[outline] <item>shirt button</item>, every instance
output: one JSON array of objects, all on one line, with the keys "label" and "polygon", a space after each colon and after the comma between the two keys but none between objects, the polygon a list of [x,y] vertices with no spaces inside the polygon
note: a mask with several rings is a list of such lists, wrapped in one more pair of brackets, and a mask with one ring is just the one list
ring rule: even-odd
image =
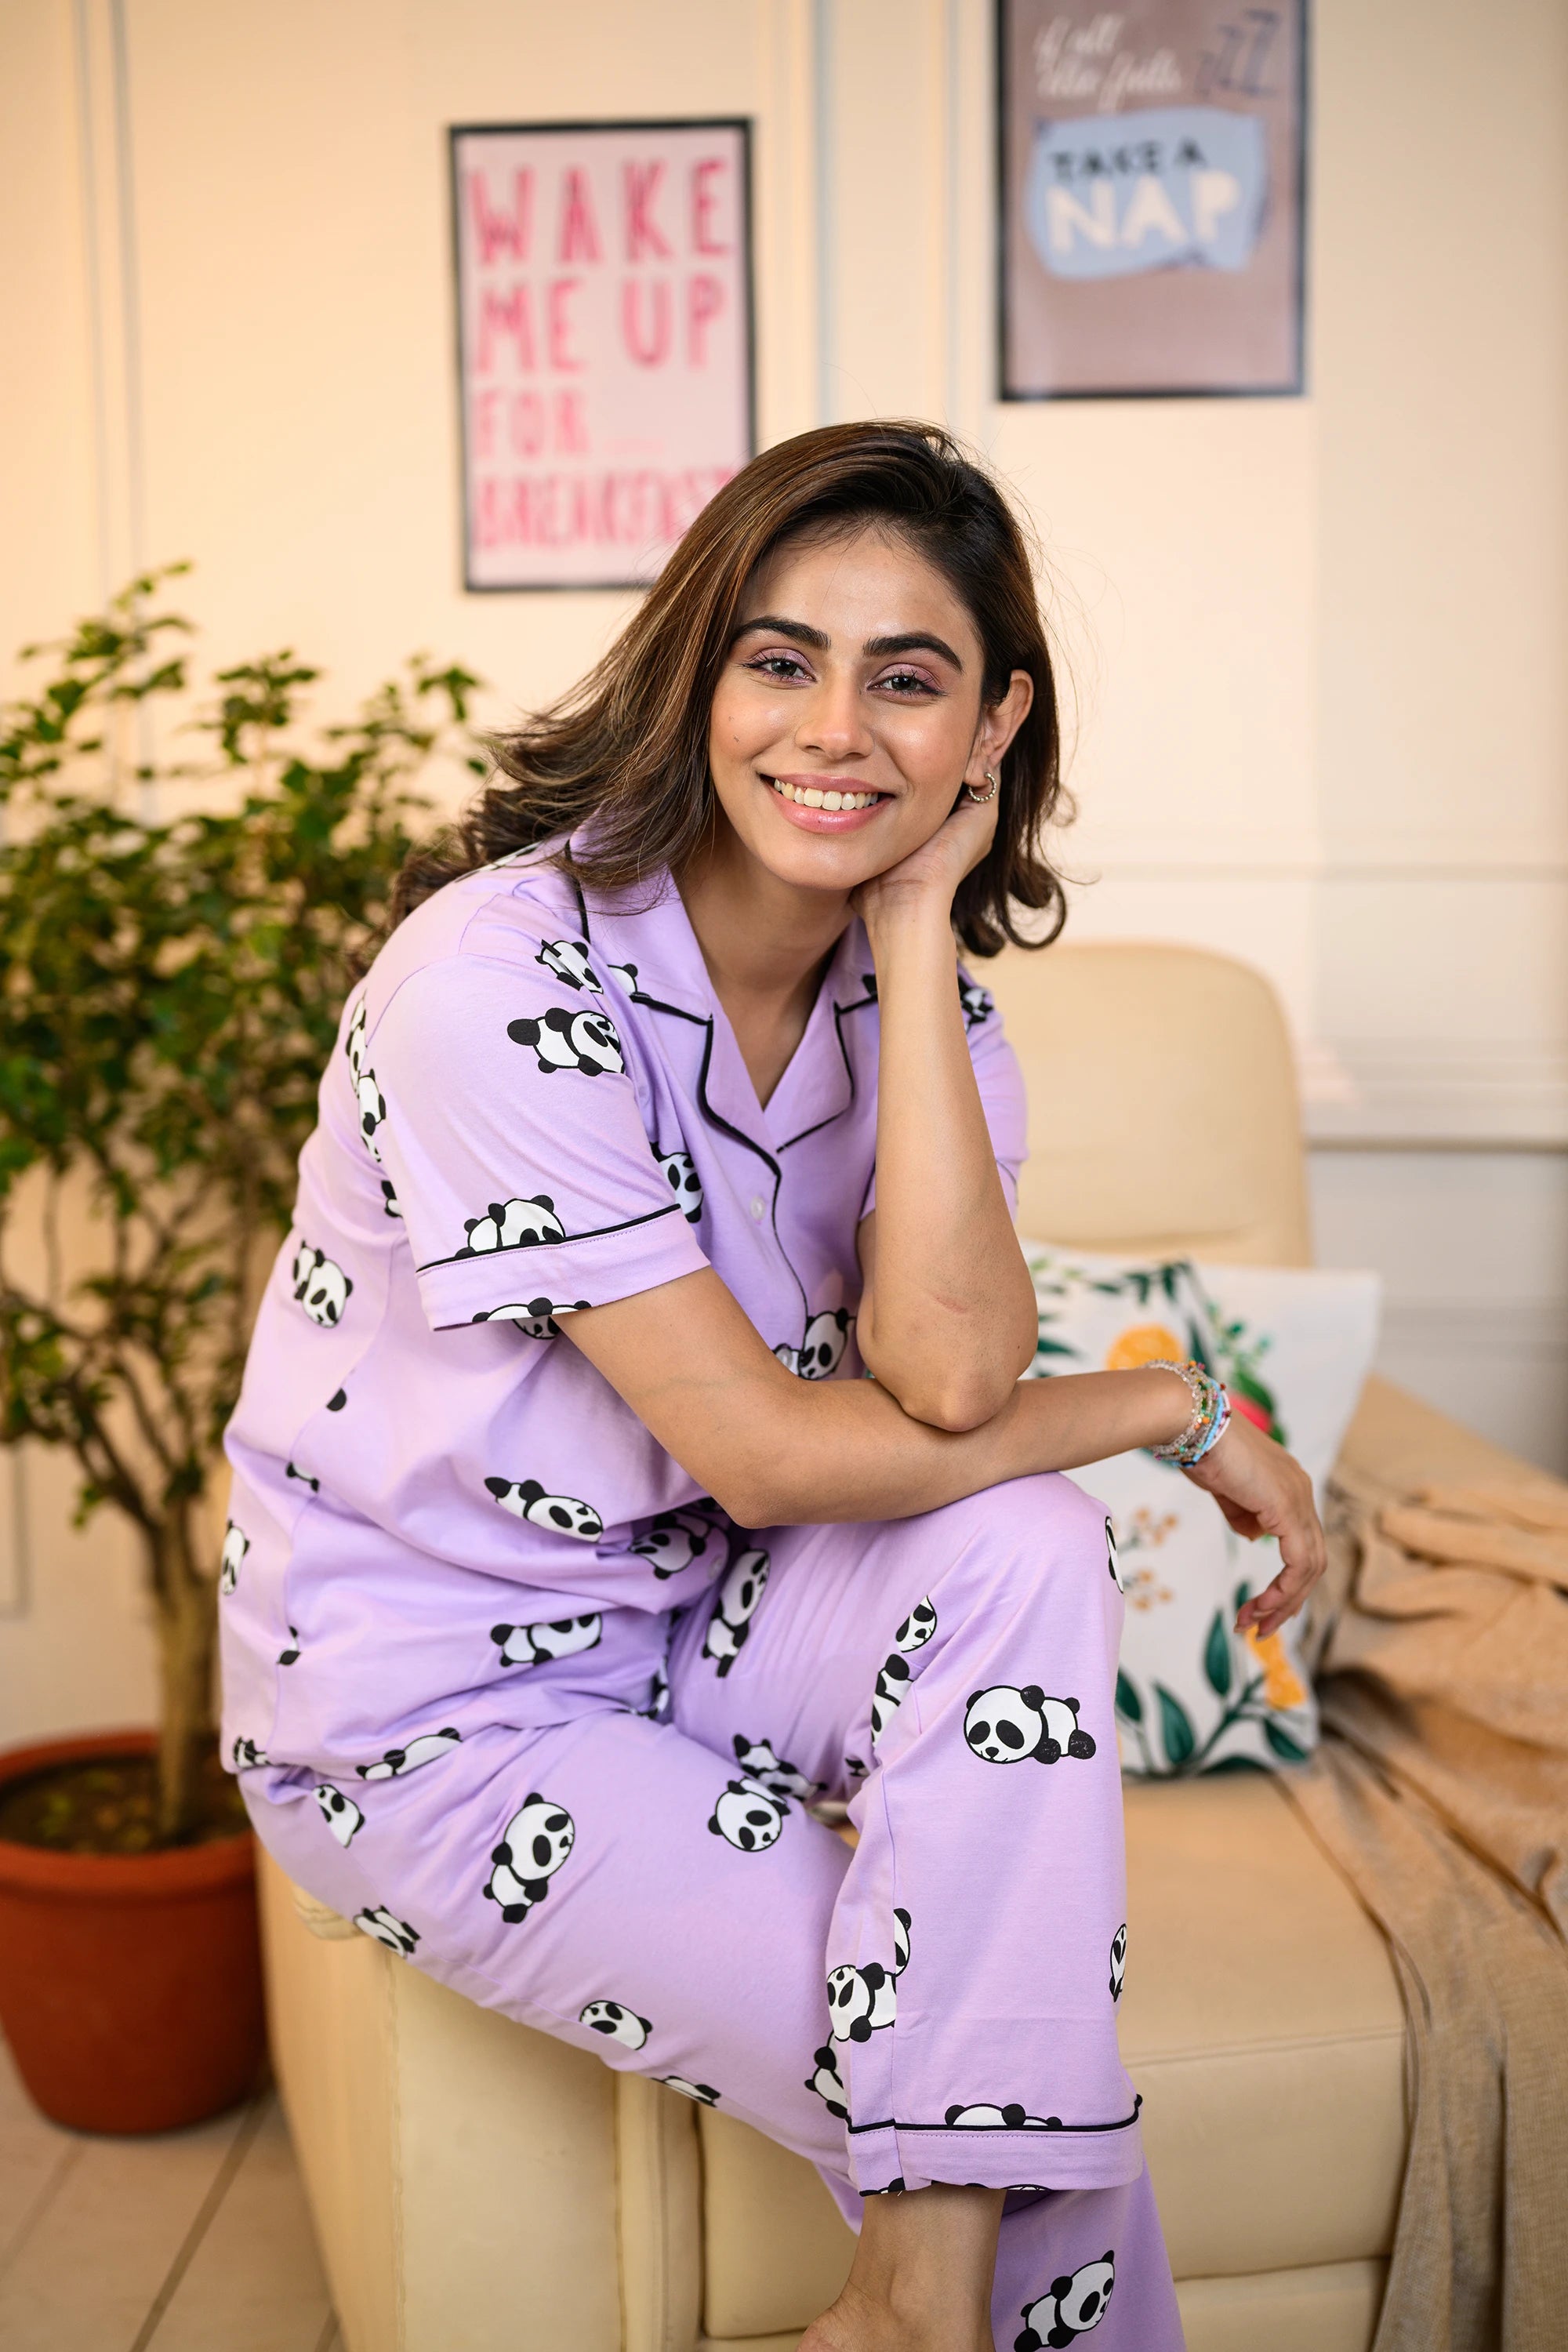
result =
[{"label": "shirt button", "polygon": [[766,1213],[764,1202],[761,1196],[753,1196],[750,1203],[750,1213],[754,1221],[762,1222]]}]

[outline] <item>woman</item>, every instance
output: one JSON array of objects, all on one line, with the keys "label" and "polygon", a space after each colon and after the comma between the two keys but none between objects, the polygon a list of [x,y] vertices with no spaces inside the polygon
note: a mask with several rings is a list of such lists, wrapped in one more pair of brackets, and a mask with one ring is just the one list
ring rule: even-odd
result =
[{"label": "woman", "polygon": [[[1126,1919],[1112,1687],[1121,1607],[1103,1510],[1057,1473],[1133,1446],[1176,1446],[1237,1528],[1279,1536],[1285,1567],[1242,1617],[1268,1633],[1300,1604],[1322,1561],[1309,1484],[1295,1464],[1188,1370],[1158,1368],[1016,1384],[1034,1352],[1036,1307],[1010,1218],[1025,1135],[1021,1082],[989,998],[955,960],[999,948],[1021,903],[1060,923],[1060,890],[1037,840],[1058,789],[1053,683],[1022,538],[997,488],[932,427],[848,425],[804,436],[754,460],[696,521],[619,641],[574,697],[512,738],[474,814],[405,878],[406,914],[349,1003],[228,1444],[237,1476],[225,1563],[226,1739],[260,1835],[296,1880],[471,1998],[739,2116],[815,2161],[861,2238],[848,2286],[805,2335],[806,2352],[977,2352],[1073,2340],[1164,2352],[1182,2337],[1114,2028]],[[818,1796],[848,1800],[855,1850],[804,1809]]]}]

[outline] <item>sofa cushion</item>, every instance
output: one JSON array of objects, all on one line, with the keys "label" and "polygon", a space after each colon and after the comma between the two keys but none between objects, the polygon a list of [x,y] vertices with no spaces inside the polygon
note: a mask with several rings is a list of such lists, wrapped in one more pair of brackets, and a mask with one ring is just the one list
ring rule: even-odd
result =
[{"label": "sofa cushion", "polygon": [[[1405,2147],[1403,2014],[1384,1940],[1271,1778],[1229,1777],[1127,1787],[1130,1940],[1121,2030],[1123,2057],[1144,2099],[1143,2135],[1176,2279],[1222,2280],[1250,2273],[1296,2269],[1373,2282],[1390,2248]],[[826,2193],[805,2165],[741,2125],[704,2110],[699,2116],[704,2158],[704,2327],[710,2339],[748,2338],[805,2326],[847,2272],[852,2242]],[[1205,2290],[1229,2311],[1219,2287]]]}]

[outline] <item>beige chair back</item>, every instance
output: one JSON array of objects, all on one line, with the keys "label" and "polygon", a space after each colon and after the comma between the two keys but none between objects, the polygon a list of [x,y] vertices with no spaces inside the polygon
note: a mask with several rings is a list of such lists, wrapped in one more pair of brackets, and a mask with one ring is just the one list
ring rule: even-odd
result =
[{"label": "beige chair back", "polygon": [[1025,1236],[1090,1249],[1194,1254],[1215,1262],[1307,1265],[1311,1255],[1300,1122],[1289,1040],[1279,1003],[1262,974],[1227,957],[1175,945],[1112,942],[1062,945],[1034,952],[1010,949],[977,971],[994,993],[1024,1073],[1030,1106],[1030,1158],[1022,1181],[1018,1224]]}]

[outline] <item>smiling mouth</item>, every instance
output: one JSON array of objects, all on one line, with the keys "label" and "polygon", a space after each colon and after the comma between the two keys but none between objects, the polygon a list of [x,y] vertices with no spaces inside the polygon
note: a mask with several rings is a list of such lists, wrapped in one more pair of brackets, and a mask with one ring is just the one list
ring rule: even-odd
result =
[{"label": "smiling mouth", "polygon": [[869,807],[890,796],[873,790],[860,791],[810,786],[765,775],[763,779],[776,794],[798,806],[832,811],[856,811]]}]

